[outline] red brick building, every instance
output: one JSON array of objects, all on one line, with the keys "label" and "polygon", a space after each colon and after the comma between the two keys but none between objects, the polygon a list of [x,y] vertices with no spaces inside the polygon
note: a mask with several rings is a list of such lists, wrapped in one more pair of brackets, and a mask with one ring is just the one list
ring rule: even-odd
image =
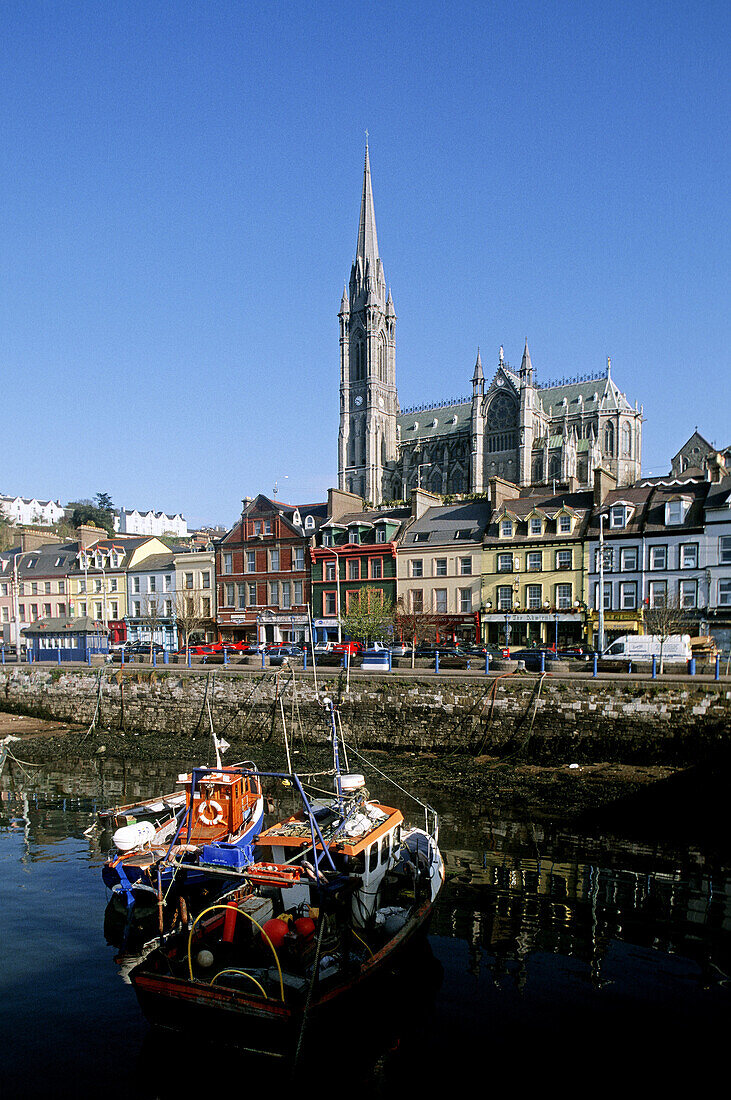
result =
[{"label": "red brick building", "polygon": [[216,552],[216,574],[218,594],[218,629],[221,640],[246,641],[251,644],[301,642],[309,639],[308,605],[311,599],[310,567],[308,550],[315,535],[327,515],[326,503],[299,506],[284,504],[260,494],[254,499],[245,501],[240,521],[219,541]]}]

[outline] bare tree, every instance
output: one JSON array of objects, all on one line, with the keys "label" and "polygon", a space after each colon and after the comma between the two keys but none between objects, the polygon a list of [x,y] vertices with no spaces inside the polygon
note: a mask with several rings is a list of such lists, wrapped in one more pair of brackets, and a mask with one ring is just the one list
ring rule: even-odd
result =
[{"label": "bare tree", "polygon": [[191,635],[204,627],[205,623],[211,619],[210,590],[192,589],[184,588],[176,591],[172,600],[173,616],[179,629],[183,633],[187,659],[189,654]]},{"label": "bare tree", "polygon": [[149,654],[151,664],[156,633],[164,624],[173,622],[173,613],[172,606],[168,609],[165,605],[165,600],[170,598],[154,592],[148,594],[143,598],[139,622],[149,628],[150,636],[150,649]]},{"label": "bare tree", "polygon": [[403,597],[397,600],[394,624],[401,637],[408,639],[411,644],[411,664],[413,669],[415,662],[415,651],[417,647],[428,641],[435,641],[438,629],[444,622],[443,616],[426,612],[413,610],[409,611]]},{"label": "bare tree", "polygon": [[660,675],[664,670],[664,646],[671,636],[686,633],[690,622],[688,613],[683,609],[678,598],[671,595],[666,595],[655,598],[653,606],[644,608],[644,622],[647,633],[657,638],[660,644]]}]

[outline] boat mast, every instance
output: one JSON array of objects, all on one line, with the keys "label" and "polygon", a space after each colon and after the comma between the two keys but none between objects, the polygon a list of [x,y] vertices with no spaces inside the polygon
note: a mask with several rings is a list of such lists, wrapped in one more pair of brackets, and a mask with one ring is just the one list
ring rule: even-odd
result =
[{"label": "boat mast", "polygon": [[331,699],[327,697],[323,701],[324,705],[329,709],[331,725],[331,733],[333,748],[333,759],[338,805],[338,809],[343,813],[343,800],[337,731],[336,726],[334,705]]}]

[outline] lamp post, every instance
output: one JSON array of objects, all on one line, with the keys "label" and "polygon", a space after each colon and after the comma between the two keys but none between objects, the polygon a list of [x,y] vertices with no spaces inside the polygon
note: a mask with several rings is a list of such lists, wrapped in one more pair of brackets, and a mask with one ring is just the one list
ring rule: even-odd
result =
[{"label": "lamp post", "polygon": [[598,644],[597,648],[599,653],[603,653],[605,645],[604,636],[604,528],[604,524],[607,516],[603,513],[599,517],[600,522],[599,541],[599,588],[598,611]]},{"label": "lamp post", "polygon": [[[338,643],[342,642],[341,613],[341,597],[339,567],[339,556],[337,551],[332,547],[327,547],[323,545],[321,549],[333,554],[335,558],[336,586],[336,603],[338,638]],[[323,572],[324,570],[324,562],[323,564]]]}]

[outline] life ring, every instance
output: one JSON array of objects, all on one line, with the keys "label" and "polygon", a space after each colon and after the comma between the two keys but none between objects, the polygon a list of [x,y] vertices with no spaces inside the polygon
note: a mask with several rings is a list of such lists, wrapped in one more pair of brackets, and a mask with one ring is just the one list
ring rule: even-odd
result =
[{"label": "life ring", "polygon": [[199,819],[204,825],[211,826],[219,824],[223,819],[223,809],[221,805],[214,800],[210,799],[199,804],[198,815]]}]

